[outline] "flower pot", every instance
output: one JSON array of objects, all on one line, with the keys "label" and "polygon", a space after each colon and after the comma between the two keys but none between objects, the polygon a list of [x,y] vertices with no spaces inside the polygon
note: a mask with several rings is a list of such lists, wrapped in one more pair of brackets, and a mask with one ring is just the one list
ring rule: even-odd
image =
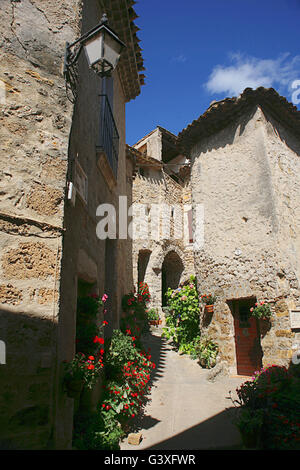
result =
[{"label": "flower pot", "polygon": [[151,325],[157,326],[163,322],[160,320],[150,320],[149,323]]},{"label": "flower pot", "polygon": [[205,312],[208,313],[213,313],[214,311],[214,305],[205,305]]}]

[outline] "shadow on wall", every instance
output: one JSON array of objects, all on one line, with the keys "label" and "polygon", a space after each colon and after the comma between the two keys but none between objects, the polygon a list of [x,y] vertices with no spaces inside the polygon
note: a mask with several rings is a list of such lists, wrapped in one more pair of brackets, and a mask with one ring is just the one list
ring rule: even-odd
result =
[{"label": "shadow on wall", "polygon": [[53,400],[54,394],[54,366],[56,361],[54,343],[57,333],[57,327],[53,322],[39,317],[33,312],[28,314],[0,309],[0,338],[5,344],[6,353],[5,364],[0,364],[0,450],[13,449],[19,450],[51,448],[54,414]]}]

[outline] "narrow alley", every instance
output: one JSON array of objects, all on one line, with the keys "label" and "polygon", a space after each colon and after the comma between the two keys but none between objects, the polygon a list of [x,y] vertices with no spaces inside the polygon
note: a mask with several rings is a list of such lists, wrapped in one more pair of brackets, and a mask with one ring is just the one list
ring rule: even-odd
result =
[{"label": "narrow alley", "polygon": [[145,346],[151,348],[151,354],[156,366],[153,376],[153,385],[151,391],[150,399],[145,408],[145,413],[135,422],[135,432],[142,432],[142,441],[138,446],[130,445],[126,437],[121,444],[121,450],[172,450],[237,449],[241,448],[240,434],[231,421],[233,406],[229,396],[229,390],[235,396],[236,388],[245,381],[245,377],[233,377],[223,376],[216,377],[214,381],[208,380],[209,374],[209,369],[202,369],[196,361],[185,355],[180,355],[173,349],[171,344],[161,337],[161,327],[154,327],[144,340]]}]

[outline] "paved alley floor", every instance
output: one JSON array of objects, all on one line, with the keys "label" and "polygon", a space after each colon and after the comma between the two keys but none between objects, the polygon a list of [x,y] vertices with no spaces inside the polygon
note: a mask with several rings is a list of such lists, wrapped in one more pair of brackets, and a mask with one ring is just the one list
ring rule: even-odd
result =
[{"label": "paved alley floor", "polygon": [[126,437],[121,444],[121,450],[141,450],[145,449],[168,450],[203,450],[240,448],[241,443],[239,433],[231,421],[233,406],[229,396],[230,389],[236,397],[236,388],[248,378],[242,377],[218,377],[212,382],[207,379],[209,371],[201,368],[197,362],[185,355],[179,355],[165,339],[161,338],[161,328],[153,328],[150,334],[145,337],[143,343],[146,348],[150,347],[152,358],[156,365],[153,377],[150,399],[146,406],[144,414],[134,423],[137,429],[131,432],[141,432],[143,437],[142,441],[138,446],[129,444]]}]

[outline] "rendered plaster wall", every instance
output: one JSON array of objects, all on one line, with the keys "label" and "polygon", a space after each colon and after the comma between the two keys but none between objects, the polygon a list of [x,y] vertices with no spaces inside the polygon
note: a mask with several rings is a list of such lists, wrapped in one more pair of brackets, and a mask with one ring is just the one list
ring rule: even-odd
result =
[{"label": "rendered plaster wall", "polygon": [[135,146],[136,149],[141,151],[143,153],[145,152],[147,156],[158,159],[158,160],[162,160],[162,134],[160,129],[156,127],[156,129],[139,141]]},{"label": "rendered plaster wall", "polygon": [[[294,308],[299,302],[298,264],[299,258],[297,251],[299,244],[297,216],[293,217],[300,200],[300,190],[297,178],[299,162],[299,143],[289,136],[290,146],[276,130],[279,126],[269,121],[259,107],[243,116],[233,125],[198,143],[192,150],[192,192],[193,206],[204,204],[204,247],[195,251],[195,267],[201,293],[213,292],[217,295],[215,312],[209,321],[202,316],[203,330],[219,343],[221,359],[227,363],[231,371],[236,371],[233,317],[227,302],[232,299],[256,297],[258,301],[265,300],[270,302],[274,314],[271,324],[261,324],[261,342],[263,353],[263,363],[289,364],[297,332],[291,331],[289,319],[289,308]],[[286,205],[286,201],[292,201],[289,209]],[[285,173],[281,168],[285,164]]]},{"label": "rendered plaster wall", "polygon": [[0,71],[1,94],[0,107],[0,158],[1,162],[0,199],[0,298],[1,316],[0,339],[6,343],[6,364],[0,364],[1,383],[0,392],[0,448],[33,449],[51,447],[53,443],[54,407],[56,365],[56,342],[59,317],[60,281],[60,265],[62,249],[63,217],[69,138],[73,105],[66,100],[64,79],[61,74],[66,40],[72,42],[80,31],[81,1],[75,0],[64,2],[33,0],[22,0],[16,1],[2,0],[0,15],[1,48]]}]

